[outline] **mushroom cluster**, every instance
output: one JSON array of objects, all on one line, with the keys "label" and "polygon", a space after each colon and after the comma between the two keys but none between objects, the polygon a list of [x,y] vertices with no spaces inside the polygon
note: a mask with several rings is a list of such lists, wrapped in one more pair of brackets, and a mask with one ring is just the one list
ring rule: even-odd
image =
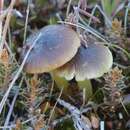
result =
[{"label": "mushroom cluster", "polygon": [[74,57],[77,52],[77,51],[80,46],[80,40],[76,32],[69,28],[65,26],[61,25],[50,25],[43,28],[39,31],[37,33],[33,34],[27,38],[26,43],[23,48],[21,55],[21,59],[23,59],[25,56],[28,50],[31,46],[40,33],[41,34],[39,38],[40,39],[37,39],[36,43],[26,61],[24,68],[25,71],[29,73],[38,73],[49,72],[59,67],[60,67],[69,61]]},{"label": "mushroom cluster", "polygon": [[87,47],[83,46],[80,39],[78,35],[74,30],[69,27],[65,25],[48,25],[36,33],[32,35],[27,39],[26,43],[23,48],[21,55],[22,60],[24,58],[29,48],[35,40],[39,34],[40,32],[41,34],[40,38],[37,41],[34,47],[31,51],[30,54],[27,59],[25,64],[24,69],[27,73],[34,73],[32,74],[39,73],[50,72],[52,75],[55,81],[59,87],[64,87],[68,86],[68,80],[75,78],[78,83],[79,87],[84,88],[88,87],[87,86],[88,80],[91,79],[101,77],[104,73],[108,72],[111,67],[113,62],[113,58],[111,53],[108,47],[107,47],[102,44],[92,43],[88,43]]}]

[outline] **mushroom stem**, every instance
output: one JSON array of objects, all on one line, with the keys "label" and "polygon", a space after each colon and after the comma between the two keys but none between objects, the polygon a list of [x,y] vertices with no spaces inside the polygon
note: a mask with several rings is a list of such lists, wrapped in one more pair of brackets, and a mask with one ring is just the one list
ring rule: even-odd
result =
[{"label": "mushroom stem", "polygon": [[90,80],[85,80],[83,81],[77,81],[78,85],[80,88],[81,89],[85,89],[85,96],[87,100],[91,97],[93,93],[92,89],[92,85]]},{"label": "mushroom stem", "polygon": [[57,75],[53,72],[54,73],[51,73],[52,76],[58,88],[60,89],[64,88],[64,92],[67,92],[67,88],[69,84],[67,80],[64,78]]}]

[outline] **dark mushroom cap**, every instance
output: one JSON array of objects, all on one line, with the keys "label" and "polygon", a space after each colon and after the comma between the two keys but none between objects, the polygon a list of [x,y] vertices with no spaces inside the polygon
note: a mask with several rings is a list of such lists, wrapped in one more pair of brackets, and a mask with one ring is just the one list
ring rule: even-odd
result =
[{"label": "dark mushroom cap", "polygon": [[70,80],[75,77],[76,80],[78,81],[82,81],[86,79],[91,79],[101,77],[104,73],[108,72],[111,67],[112,67],[113,59],[112,55],[110,51],[106,46],[99,44],[88,44],[88,47],[86,48],[83,46],[80,47],[77,53],[73,59],[61,67],[55,70],[55,73],[58,75],[62,77],[64,77],[68,80]]},{"label": "dark mushroom cap", "polygon": [[27,40],[25,46],[24,46],[22,51],[21,58],[22,59],[24,58],[26,54],[28,49],[32,44],[41,32],[41,35],[39,39],[37,41],[34,47],[31,51],[26,61],[24,68],[25,71],[29,73],[39,73],[48,72],[61,66],[68,62],[73,57],[74,57],[80,45],[80,40],[76,32],[70,28],[64,25],[50,25],[43,28],[38,32],[30,36]]}]

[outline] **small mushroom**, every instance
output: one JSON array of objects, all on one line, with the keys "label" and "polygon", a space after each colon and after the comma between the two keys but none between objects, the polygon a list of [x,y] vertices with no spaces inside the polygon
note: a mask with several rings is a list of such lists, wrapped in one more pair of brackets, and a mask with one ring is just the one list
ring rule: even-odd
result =
[{"label": "small mushroom", "polygon": [[89,97],[92,93],[92,89],[90,83],[90,79],[101,77],[104,73],[108,72],[112,66],[113,60],[113,58],[111,52],[108,48],[109,47],[103,46],[105,45],[91,43],[90,45],[89,43],[87,47],[81,46],[78,51],[74,58],[70,61],[61,67],[55,70],[55,74],[61,77],[63,77],[67,80],[71,80],[71,79],[75,78],[78,83],[79,87],[82,88],[86,88],[86,91],[89,91],[85,93],[88,94],[85,96]]},{"label": "small mushroom", "polygon": [[55,69],[62,66],[73,58],[77,52],[79,47],[80,47],[80,40],[76,32],[70,28],[64,25],[50,25],[43,28],[39,31],[37,33],[33,34],[27,39],[26,43],[22,49],[21,58],[22,59],[24,58],[29,48],[38,36],[40,34],[41,34],[35,45],[31,51],[26,61],[24,66],[24,70],[28,73],[36,74],[41,73],[47,72],[51,72]]}]

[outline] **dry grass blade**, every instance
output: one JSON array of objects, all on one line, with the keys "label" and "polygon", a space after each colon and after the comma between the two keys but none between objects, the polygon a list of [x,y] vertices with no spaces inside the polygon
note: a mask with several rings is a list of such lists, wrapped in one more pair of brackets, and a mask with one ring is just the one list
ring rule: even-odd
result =
[{"label": "dry grass blade", "polygon": [[24,34],[24,38],[23,43],[25,43],[26,37],[27,26],[28,22],[29,12],[30,9],[29,6],[30,8],[29,1],[27,7],[26,12],[26,16],[25,25]]},{"label": "dry grass blade", "polygon": [[79,24],[75,24],[70,22],[61,21],[58,21],[58,23],[60,23],[64,24],[62,23],[70,25],[83,29],[85,31],[90,33],[96,37],[102,40],[103,42],[108,43],[108,41],[102,36],[104,35],[102,35],[91,27],[90,26],[86,26],[82,24],[78,23]]},{"label": "dry grass blade", "polygon": [[71,4],[72,2],[72,0],[69,0],[68,7],[67,5],[66,17],[68,17],[70,9]]},{"label": "dry grass blade", "polygon": [[129,1],[125,12],[124,23],[124,31],[126,35],[127,26],[128,14],[130,7],[130,3]]},{"label": "dry grass blade", "polygon": [[8,9],[8,13],[6,17],[6,19],[2,33],[2,38],[0,46],[0,54],[1,54],[5,41],[7,32],[9,25],[9,24],[11,17],[13,7],[15,3],[15,0],[12,0]]},{"label": "dry grass blade", "polygon": [[90,17],[90,19],[92,19],[96,22],[100,23],[100,20],[96,17],[89,13],[79,8],[80,9],[78,9],[80,13],[88,17]]},{"label": "dry grass blade", "polygon": [[[0,3],[0,12],[3,10],[4,0],[1,0]],[[1,40],[2,28],[2,21],[0,21],[0,38]]]},{"label": "dry grass blade", "polygon": [[37,38],[29,49],[23,61],[16,74],[9,86],[9,87],[4,96],[1,102],[0,103],[0,115],[2,111],[5,103],[12,88],[14,84],[18,78],[20,74],[21,73],[25,63],[31,51],[35,45],[37,41],[41,35],[41,33],[40,33]]},{"label": "dry grass blade", "polygon": [[[92,11],[92,17],[95,12],[97,8],[104,17],[106,21],[106,24],[109,24],[107,25],[111,27],[111,20],[108,18],[99,5],[96,4]],[[89,23],[90,23],[92,19],[90,19]]]},{"label": "dry grass blade", "polygon": [[[7,126],[9,123],[10,119],[13,109],[16,99],[19,93],[19,88],[16,92],[11,105],[9,111],[7,115],[6,122],[5,120],[4,126]],[[4,128],[3,130],[5,130]]]},{"label": "dry grass blade", "polygon": [[51,111],[50,117],[49,117],[47,125],[47,130],[49,128],[49,124],[53,115],[54,111],[59,99],[60,99],[61,95],[62,95],[63,89],[61,89],[60,93],[56,102],[52,110]]}]

